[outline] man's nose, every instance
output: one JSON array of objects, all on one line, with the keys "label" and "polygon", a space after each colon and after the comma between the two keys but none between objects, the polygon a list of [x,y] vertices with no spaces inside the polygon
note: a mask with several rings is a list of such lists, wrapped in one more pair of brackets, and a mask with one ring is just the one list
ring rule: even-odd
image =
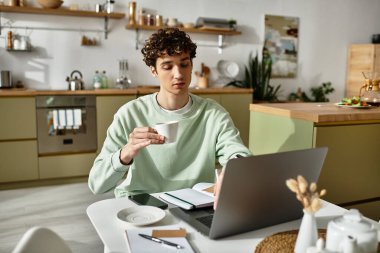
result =
[{"label": "man's nose", "polygon": [[174,66],[173,69],[173,74],[174,78],[178,78],[177,79],[184,77],[183,76],[182,72],[179,66]]}]

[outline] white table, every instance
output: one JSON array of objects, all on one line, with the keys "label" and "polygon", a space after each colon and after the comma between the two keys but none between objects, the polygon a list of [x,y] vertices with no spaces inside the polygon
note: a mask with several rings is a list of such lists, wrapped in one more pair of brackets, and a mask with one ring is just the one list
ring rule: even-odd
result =
[{"label": "white table", "polygon": [[[216,252],[220,253],[225,252],[253,252],[258,243],[267,236],[275,233],[299,228],[301,220],[297,220],[245,233],[216,240],[212,240],[198,232],[186,223],[176,218],[166,209],[166,217],[161,221],[151,226],[174,225],[185,228],[188,233],[188,237],[189,241],[196,252]],[[136,205],[127,198],[121,198],[119,199],[108,199],[93,203],[87,209],[88,216],[94,226],[104,245],[104,252],[121,253],[129,252],[127,248],[124,232],[125,228],[132,227],[132,225],[124,224],[117,219],[116,215],[119,210]],[[318,228],[327,228],[327,223],[332,219],[343,214],[347,210],[328,202],[323,201],[323,207],[316,213]]]}]

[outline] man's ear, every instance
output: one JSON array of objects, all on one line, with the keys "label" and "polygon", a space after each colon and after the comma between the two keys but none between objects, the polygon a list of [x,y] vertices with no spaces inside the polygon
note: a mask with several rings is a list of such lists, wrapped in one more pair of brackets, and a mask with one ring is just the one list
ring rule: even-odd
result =
[{"label": "man's ear", "polygon": [[152,66],[150,67],[151,73],[154,77],[157,77],[158,74],[156,68]]}]

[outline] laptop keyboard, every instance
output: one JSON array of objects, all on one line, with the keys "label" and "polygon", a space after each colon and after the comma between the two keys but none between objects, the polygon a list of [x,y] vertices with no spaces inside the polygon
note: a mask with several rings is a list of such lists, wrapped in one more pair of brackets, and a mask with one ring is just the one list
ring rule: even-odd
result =
[{"label": "laptop keyboard", "polygon": [[196,219],[200,222],[208,227],[211,227],[212,222],[213,218],[213,214],[209,214],[211,215],[204,216],[197,218]]}]

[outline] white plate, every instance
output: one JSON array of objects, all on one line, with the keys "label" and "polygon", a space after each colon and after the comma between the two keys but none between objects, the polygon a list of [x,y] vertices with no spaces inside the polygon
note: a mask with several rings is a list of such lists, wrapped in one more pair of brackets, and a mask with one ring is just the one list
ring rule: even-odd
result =
[{"label": "white plate", "polygon": [[223,60],[219,60],[217,64],[217,68],[220,74],[226,77],[231,78],[236,78],[240,72],[239,65],[235,62]]},{"label": "white plate", "polygon": [[339,103],[337,103],[333,104],[339,107],[352,108],[362,109],[366,109],[372,107],[371,105],[364,106],[350,105],[346,105]]},{"label": "white plate", "polygon": [[161,220],[165,217],[165,211],[159,208],[151,206],[136,206],[128,208],[127,208],[120,210],[117,214],[117,218],[122,221],[132,224],[136,226],[142,226],[152,224],[157,222]]}]

